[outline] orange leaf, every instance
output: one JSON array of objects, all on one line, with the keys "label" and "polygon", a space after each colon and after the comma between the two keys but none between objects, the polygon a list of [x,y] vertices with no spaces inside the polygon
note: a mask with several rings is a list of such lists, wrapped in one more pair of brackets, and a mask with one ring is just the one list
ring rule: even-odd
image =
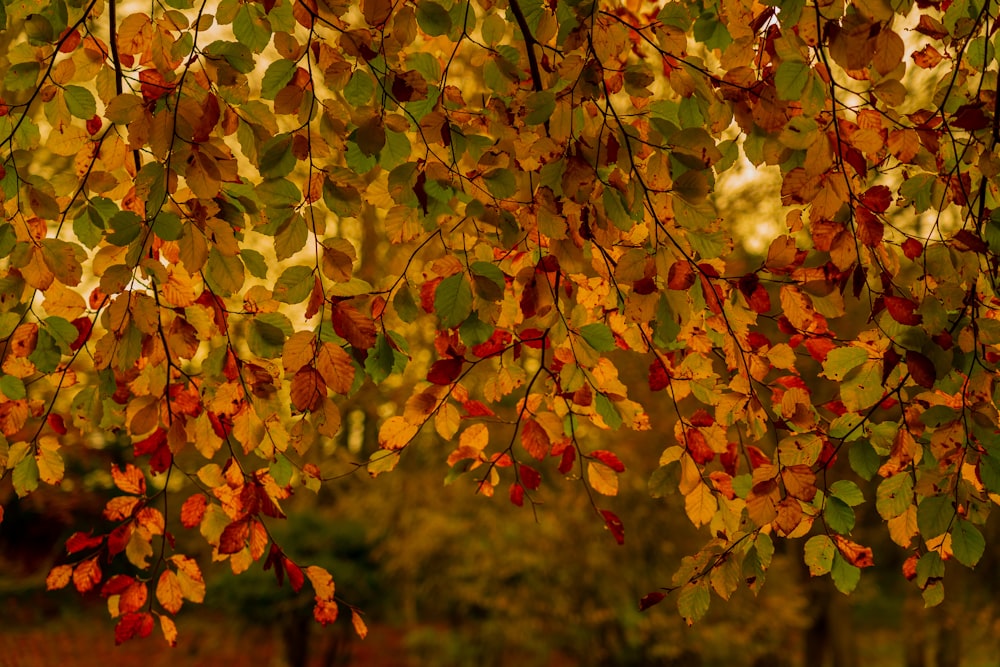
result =
[{"label": "orange leaf", "polygon": [[337,393],[346,395],[353,385],[355,376],[355,367],[350,356],[339,346],[332,343],[323,343],[318,351],[316,361],[316,367],[330,389]]},{"label": "orange leaf", "polygon": [[361,640],[365,639],[368,633],[368,628],[361,615],[356,609],[352,609],[352,624],[356,633]]},{"label": "orange leaf", "polygon": [[149,636],[152,630],[153,622],[152,616],[147,612],[131,612],[125,614],[117,624],[115,630],[115,641],[117,646],[133,638],[138,637],[142,638]]},{"label": "orange leaf", "polygon": [[180,610],[183,604],[183,596],[179,580],[176,574],[171,570],[165,569],[159,578],[156,590],[156,597],[159,603],[170,613],[175,614]]},{"label": "orange leaf", "polygon": [[291,382],[290,391],[291,400],[296,409],[302,412],[315,410],[326,397],[326,383],[320,373],[312,367],[306,366],[297,371]]},{"label": "orange leaf", "polygon": [[189,497],[183,504],[180,512],[181,522],[184,527],[189,529],[198,526],[202,521],[204,517],[208,500],[204,494],[198,493]]},{"label": "orange leaf", "polygon": [[379,444],[382,449],[395,450],[399,450],[405,447],[416,434],[419,429],[400,416],[395,416],[390,418],[383,423],[379,431]]},{"label": "orange leaf", "polygon": [[145,494],[146,486],[145,478],[141,470],[129,462],[123,469],[113,465],[111,469],[112,478],[116,486],[122,491],[126,493],[138,496]]},{"label": "orange leaf", "polygon": [[338,604],[334,601],[321,599],[317,598],[314,608],[314,618],[323,625],[326,625],[335,622],[338,616]]},{"label": "orange leaf", "polygon": [[850,564],[860,568],[870,567],[874,565],[873,558],[873,554],[871,548],[862,546],[843,537],[835,534],[833,538],[840,553]]},{"label": "orange leaf", "polygon": [[536,420],[528,418],[524,422],[521,433],[521,442],[527,452],[534,458],[538,460],[544,459],[549,453],[551,449],[551,442],[547,432]]},{"label": "orange leaf", "polygon": [[102,572],[96,558],[92,558],[78,564],[72,575],[74,585],[80,593],[85,593],[93,589],[101,580],[102,576]]},{"label": "orange leaf", "polygon": [[589,483],[594,490],[604,495],[613,496],[617,495],[619,486],[618,477],[613,469],[602,463],[592,462],[588,462],[587,469],[587,475]]},{"label": "orange leaf", "polygon": [[73,566],[69,565],[60,565],[52,568],[46,579],[46,590],[57,590],[67,586],[73,574]]}]

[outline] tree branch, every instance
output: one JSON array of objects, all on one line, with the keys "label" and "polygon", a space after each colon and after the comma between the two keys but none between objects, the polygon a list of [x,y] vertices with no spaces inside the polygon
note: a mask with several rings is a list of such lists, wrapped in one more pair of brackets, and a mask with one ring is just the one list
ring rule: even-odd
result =
[{"label": "tree branch", "polygon": [[525,17],[522,10],[519,5],[518,0],[509,0],[509,5],[525,41],[528,61],[530,71],[534,90],[539,91],[543,90],[540,71],[534,50],[534,46],[539,43],[534,37],[529,28]]}]

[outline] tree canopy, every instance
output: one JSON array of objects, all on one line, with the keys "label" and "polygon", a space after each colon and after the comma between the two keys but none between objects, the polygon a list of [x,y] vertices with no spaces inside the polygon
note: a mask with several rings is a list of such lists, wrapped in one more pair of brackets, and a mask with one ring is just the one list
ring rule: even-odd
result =
[{"label": "tree canopy", "polygon": [[[653,497],[675,498],[707,540],[642,608],[673,593],[683,617],[693,622],[719,597],[762,585],[777,538],[803,538],[807,568],[849,593],[875,557],[852,533],[858,507],[873,503],[891,538],[908,556],[903,569],[931,606],[942,599],[945,560],[974,567],[985,551],[983,527],[1000,490],[1000,333],[996,5],[985,0],[412,0],[291,0],[119,3],[114,0],[6,0],[0,7],[0,193],[4,215],[0,227],[0,467],[19,497],[51,484],[73,493],[96,460],[117,490],[96,531],[73,534],[46,584],[107,596],[119,642],[160,629],[174,643],[174,613],[206,595],[198,553],[181,548],[178,533],[199,534],[235,574],[257,561],[295,589],[312,587],[317,621],[334,622],[343,604],[362,637],[366,622],[320,565],[294,562],[270,536],[294,495],[335,485],[344,471],[324,466],[323,444],[351,427],[342,414],[381,395],[399,400],[378,412],[377,443],[353,469],[374,476],[389,473],[424,436],[454,443],[441,471],[522,507],[561,477],[579,481],[615,541],[627,540],[628,527],[602,500],[617,493],[628,438],[607,432],[667,428],[648,486]],[[748,163],[777,186],[753,191],[778,217],[737,227],[721,213],[726,180]],[[121,449],[113,464],[86,453]],[[748,252],[748,236],[766,250]]]}]

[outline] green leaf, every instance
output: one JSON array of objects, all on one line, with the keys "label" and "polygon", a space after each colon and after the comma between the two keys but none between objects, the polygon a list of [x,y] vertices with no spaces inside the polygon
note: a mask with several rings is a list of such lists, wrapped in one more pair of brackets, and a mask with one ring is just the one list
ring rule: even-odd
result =
[{"label": "green leaf", "polygon": [[887,520],[903,514],[912,502],[913,483],[910,475],[900,474],[885,479],[879,484],[876,494],[876,508],[882,518]]},{"label": "green leaf", "polygon": [[840,553],[836,551],[833,557],[833,563],[831,569],[831,577],[837,589],[846,595],[851,593],[856,587],[860,580],[860,569],[846,561]]},{"label": "green leaf", "polygon": [[250,248],[245,248],[240,250],[240,256],[246,268],[252,276],[259,279],[266,280],[267,276],[267,263],[265,257],[259,252]]},{"label": "green leaf", "polygon": [[261,175],[266,179],[278,179],[288,175],[293,171],[297,163],[297,159],[292,151],[293,136],[289,134],[280,134],[266,141],[261,147],[258,154],[258,165]]},{"label": "green leaf", "polygon": [[958,516],[952,529],[952,550],[957,560],[964,565],[971,568],[977,564],[983,555],[985,548],[985,541],[980,531],[970,522]]},{"label": "green leaf", "polygon": [[939,553],[935,551],[930,551],[923,554],[918,560],[916,570],[916,584],[922,588],[926,586],[929,580],[936,579],[943,577],[945,573],[945,568],[944,563]]},{"label": "green leaf", "polygon": [[64,89],[65,101],[68,109],[73,116],[85,120],[89,120],[96,115],[97,111],[96,101],[92,93],[88,89],[74,85],[67,85]]},{"label": "green leaf", "polygon": [[40,69],[40,63],[34,61],[17,63],[9,67],[4,77],[4,87],[10,91],[23,91],[28,90],[36,86]]},{"label": "green leaf", "polygon": [[462,342],[469,346],[474,346],[486,342],[493,334],[494,330],[494,326],[481,320],[476,312],[473,311],[466,320],[462,322],[459,331]]},{"label": "green leaf", "polygon": [[844,535],[848,534],[853,528],[855,524],[855,517],[853,509],[843,501],[836,497],[828,497],[824,511],[824,516],[826,523],[830,529],[839,534]]},{"label": "green leaf", "polygon": [[233,22],[233,33],[236,38],[254,52],[259,54],[267,47],[271,40],[271,27],[267,18],[262,15],[262,9],[257,4],[242,4],[238,10]]},{"label": "green leaf", "polygon": [[387,339],[383,334],[379,333],[377,336],[375,345],[369,351],[364,363],[365,371],[375,384],[380,384],[389,376],[392,371],[394,363],[394,357],[393,350]]},{"label": "green leaf", "polygon": [[604,394],[600,393],[596,395],[595,406],[596,411],[601,417],[610,429],[616,430],[622,426],[623,420],[620,414],[614,406],[611,400],[607,398]]},{"label": "green leaf", "polygon": [[295,73],[297,66],[295,62],[287,59],[280,59],[272,62],[268,67],[261,81],[261,98],[268,99],[274,100],[277,95],[292,79]]},{"label": "green leaf", "polygon": [[882,463],[878,454],[874,449],[869,441],[865,440],[857,440],[850,445],[848,456],[852,470],[864,480],[871,480],[874,476]]},{"label": "green leaf", "polygon": [[842,501],[847,505],[851,507],[855,507],[864,503],[864,497],[862,491],[853,481],[847,480],[838,480],[831,485],[829,491],[829,495]]},{"label": "green leaf", "polygon": [[805,545],[804,563],[809,567],[811,576],[821,576],[830,572],[833,564],[835,554],[837,550],[832,540],[825,535],[815,535],[808,540]]},{"label": "green leaf", "polygon": [[445,8],[440,4],[431,0],[422,0],[419,4],[417,9],[416,16],[419,27],[426,34],[430,36],[438,36],[446,34],[450,31],[452,24],[451,17]]},{"label": "green leaf", "polygon": [[779,99],[787,100],[799,100],[811,76],[811,69],[808,63],[793,61],[783,61],[778,67],[774,79]]},{"label": "green leaf", "polygon": [[362,69],[358,69],[352,75],[349,81],[342,91],[345,101],[356,108],[365,105],[370,101],[375,90],[375,85],[370,74],[366,71]]},{"label": "green leaf", "polygon": [[305,246],[308,236],[308,229],[304,219],[299,214],[291,218],[278,232],[275,236],[275,248],[276,256],[279,261],[287,259],[291,257]]},{"label": "green leaf", "polygon": [[0,377],[0,391],[11,400],[18,400],[26,398],[27,394],[23,381],[19,378],[8,375],[4,375]]},{"label": "green leaf", "polygon": [[204,273],[205,280],[211,290],[221,296],[230,296],[241,289],[245,279],[243,263],[239,256],[231,256],[223,255],[217,248],[212,247],[209,254]]},{"label": "green leaf", "polygon": [[677,492],[681,474],[681,467],[679,461],[673,461],[658,468],[652,473],[648,482],[647,487],[650,496],[654,498],[665,498]]},{"label": "green leaf", "polygon": [[37,489],[39,480],[39,471],[35,457],[29,453],[21,459],[13,469],[12,478],[13,487],[17,495],[22,498]]},{"label": "green leaf", "polygon": [[406,284],[402,284],[393,297],[393,307],[400,319],[407,323],[411,323],[419,316],[419,311],[414,299],[411,291]]},{"label": "green leaf", "polygon": [[614,335],[609,327],[606,324],[599,322],[583,325],[580,330],[580,334],[587,343],[597,351],[604,352],[612,350],[616,347]]},{"label": "green leaf", "polygon": [[949,495],[929,496],[921,500],[917,508],[917,520],[918,528],[924,540],[929,540],[946,532],[956,513],[952,499]]},{"label": "green leaf", "polygon": [[246,45],[236,42],[216,41],[205,47],[205,53],[211,56],[224,58],[231,67],[240,73],[247,74],[253,71],[256,67],[256,63],[252,52]]},{"label": "green leaf", "polygon": [[540,125],[549,120],[555,110],[555,93],[551,90],[543,90],[531,93],[528,97],[525,103],[528,112],[524,122],[528,125]]},{"label": "green leaf", "polygon": [[495,169],[483,175],[483,179],[489,192],[498,199],[506,199],[511,197],[517,192],[517,186],[514,174],[509,169]]},{"label": "green leaf", "polygon": [[293,328],[287,317],[280,313],[259,313],[250,323],[247,340],[248,347],[252,353],[260,357],[269,359],[281,356],[287,337],[293,333]]},{"label": "green leaf", "polygon": [[122,247],[126,246],[136,239],[142,231],[143,227],[143,220],[138,215],[131,211],[118,211],[108,222],[108,226],[115,231],[107,235],[107,241],[113,245]]},{"label": "green leaf", "polygon": [[690,625],[704,617],[710,606],[711,598],[706,579],[686,584],[679,593],[677,605],[681,615]]},{"label": "green leaf", "polygon": [[309,266],[291,266],[283,272],[276,282],[272,291],[274,299],[284,303],[295,304],[304,301],[310,294],[314,285],[313,270]]},{"label": "green leaf", "polygon": [[841,381],[848,373],[868,360],[868,351],[859,347],[849,346],[832,349],[827,355],[827,359],[823,363],[823,371],[821,375],[837,382]]},{"label": "green leaf", "polygon": [[463,322],[471,313],[473,298],[471,287],[465,274],[459,273],[448,277],[442,280],[435,291],[434,308],[440,320],[441,328],[452,328]]}]

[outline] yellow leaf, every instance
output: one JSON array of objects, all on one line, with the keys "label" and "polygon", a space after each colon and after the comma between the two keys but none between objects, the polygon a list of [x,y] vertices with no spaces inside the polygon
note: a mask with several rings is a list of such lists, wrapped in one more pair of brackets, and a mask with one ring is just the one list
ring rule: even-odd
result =
[{"label": "yellow leaf", "polygon": [[165,610],[175,615],[181,608],[183,604],[183,596],[179,580],[177,576],[172,570],[167,569],[162,572],[156,588],[156,598]]},{"label": "yellow leaf", "polygon": [[379,433],[379,442],[381,449],[398,450],[404,448],[416,434],[419,429],[400,416],[394,416],[385,421],[381,427]]},{"label": "yellow leaf", "polygon": [[205,592],[205,582],[196,561],[189,557],[182,555],[175,555],[170,558],[177,568],[177,580],[184,598],[195,603],[200,603],[204,600]]},{"label": "yellow leaf", "polygon": [[460,414],[456,406],[450,403],[444,403],[435,416],[435,428],[438,434],[445,440],[451,440],[457,432],[460,425]]},{"label": "yellow leaf", "polygon": [[84,128],[76,125],[65,124],[60,127],[51,130],[46,143],[46,147],[55,154],[66,157],[75,156],[91,139]]},{"label": "yellow leaf", "polygon": [[71,321],[84,313],[88,307],[78,290],[71,289],[58,282],[54,282],[45,293],[43,306],[49,315],[59,317]]},{"label": "yellow leaf", "polygon": [[703,483],[697,486],[694,490],[685,496],[685,509],[688,516],[692,523],[697,527],[708,524],[712,519],[718,507],[717,501],[715,496],[707,485]]},{"label": "yellow leaf", "polygon": [[159,617],[162,633],[169,646],[174,647],[177,645],[177,629],[173,620],[168,616],[160,614]]},{"label": "yellow leaf", "polygon": [[186,270],[181,265],[173,265],[169,270],[167,283],[163,285],[162,292],[163,299],[174,306],[184,308],[195,304],[195,294],[192,279]]},{"label": "yellow leaf", "polygon": [[40,439],[38,451],[35,457],[38,465],[39,475],[40,479],[46,483],[51,485],[55,485],[62,481],[65,469],[65,465],[61,455],[57,451],[60,446],[55,437],[47,436]]},{"label": "yellow leaf", "polygon": [[891,539],[897,544],[905,548],[909,547],[913,538],[919,531],[917,521],[917,506],[911,503],[903,513],[888,520],[888,528]]},{"label": "yellow leaf", "polygon": [[588,463],[587,472],[588,480],[592,488],[599,493],[604,495],[613,496],[617,495],[619,485],[617,473],[608,466],[598,462],[592,461]]},{"label": "yellow leaf", "polygon": [[321,600],[332,601],[335,594],[335,585],[332,576],[324,568],[317,566],[308,566],[304,570],[314,589],[317,598]]}]

